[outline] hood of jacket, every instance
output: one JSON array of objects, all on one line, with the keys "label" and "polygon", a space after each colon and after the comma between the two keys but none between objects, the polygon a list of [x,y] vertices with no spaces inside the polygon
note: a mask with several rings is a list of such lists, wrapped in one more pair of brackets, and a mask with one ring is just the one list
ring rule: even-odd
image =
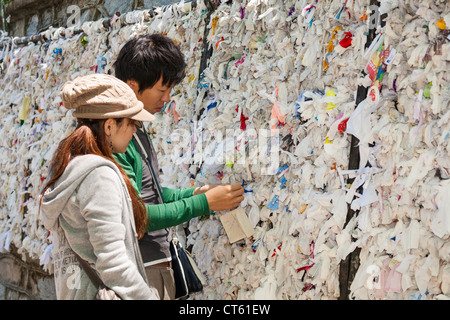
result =
[{"label": "hood of jacket", "polygon": [[95,169],[101,166],[108,166],[114,169],[120,177],[121,176],[120,172],[115,164],[111,161],[96,155],[84,155],[76,157],[71,160],[60,178],[47,190],[43,196],[40,215],[45,228],[48,230],[54,229],[60,215],[67,203],[85,177]]}]

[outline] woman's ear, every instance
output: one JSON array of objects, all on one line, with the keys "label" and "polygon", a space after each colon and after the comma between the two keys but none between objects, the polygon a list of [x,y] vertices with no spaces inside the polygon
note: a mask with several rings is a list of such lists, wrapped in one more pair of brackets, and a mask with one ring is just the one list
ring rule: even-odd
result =
[{"label": "woman's ear", "polygon": [[106,136],[110,136],[112,130],[116,124],[116,121],[113,119],[107,119],[104,124],[104,129]]}]

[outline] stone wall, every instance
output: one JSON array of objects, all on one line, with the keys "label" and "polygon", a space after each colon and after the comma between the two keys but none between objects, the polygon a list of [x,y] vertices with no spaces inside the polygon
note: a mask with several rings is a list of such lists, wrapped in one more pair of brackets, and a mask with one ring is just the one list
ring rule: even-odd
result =
[{"label": "stone wall", "polygon": [[15,251],[17,250],[13,250],[9,253],[0,253],[0,300],[49,300],[56,299],[53,277],[40,268],[39,262],[28,258],[27,261],[23,261],[19,255]]}]

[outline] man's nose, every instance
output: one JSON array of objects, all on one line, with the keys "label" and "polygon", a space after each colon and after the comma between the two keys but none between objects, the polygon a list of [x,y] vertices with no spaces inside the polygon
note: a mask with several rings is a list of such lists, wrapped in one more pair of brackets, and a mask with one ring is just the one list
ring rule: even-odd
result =
[{"label": "man's nose", "polygon": [[169,90],[166,92],[165,92],[161,99],[161,101],[165,102],[169,102],[170,100],[170,95],[171,91]]}]

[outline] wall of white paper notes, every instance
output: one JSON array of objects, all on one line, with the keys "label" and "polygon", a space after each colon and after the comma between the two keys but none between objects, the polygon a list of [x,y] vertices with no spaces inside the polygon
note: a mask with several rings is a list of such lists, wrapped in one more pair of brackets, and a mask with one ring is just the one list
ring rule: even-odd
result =
[{"label": "wall of white paper notes", "polygon": [[[45,269],[52,273],[51,236],[41,225],[38,214],[38,195],[48,171],[49,161],[58,142],[73,129],[74,120],[61,103],[58,90],[69,79],[98,71],[97,60],[102,55],[107,61],[104,72],[108,72],[121,46],[135,34],[158,32],[165,33],[180,45],[188,62],[187,77],[173,92],[173,101],[150,127],[160,163],[162,184],[168,187],[187,187],[209,183],[244,183],[247,192],[241,206],[255,231],[255,235],[230,244],[220,221],[221,211],[205,219],[194,219],[188,224],[189,234],[185,239],[208,283],[193,299],[335,299],[339,297],[339,263],[357,248],[361,248],[360,266],[351,287],[350,297],[356,299],[446,299],[450,298],[450,182],[449,178],[450,92],[449,86],[450,48],[449,36],[450,6],[445,0],[380,1],[381,11],[387,13],[384,28],[378,27],[373,50],[365,50],[371,15],[369,0],[308,2],[299,1],[248,0],[220,4],[206,26],[206,8],[201,0],[195,10],[185,3],[175,4],[146,23],[143,11],[127,13],[128,26],[104,29],[101,21],[85,23],[82,27],[86,34],[61,39],[57,29],[47,31],[50,43],[22,47],[4,46],[1,53],[0,140],[0,250],[8,252],[13,244],[22,253],[39,259]],[[246,133],[274,132],[279,134],[278,163],[271,163],[270,144],[246,162],[237,156],[251,154],[256,149],[245,151]],[[360,137],[360,170],[348,170],[350,136],[347,129]],[[198,75],[205,27],[209,28],[207,38],[212,54],[202,75]],[[371,88],[368,98],[357,106],[355,101],[358,86]],[[227,130],[235,133],[236,148],[226,148]],[[359,212],[345,226],[348,205]],[[347,183],[353,177],[361,189]],[[262,172],[262,168],[272,168],[270,172]]]}]

